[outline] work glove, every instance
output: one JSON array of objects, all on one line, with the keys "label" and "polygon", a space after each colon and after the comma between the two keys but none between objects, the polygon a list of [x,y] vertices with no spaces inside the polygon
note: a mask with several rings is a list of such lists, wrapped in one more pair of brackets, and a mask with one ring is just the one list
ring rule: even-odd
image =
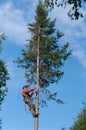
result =
[{"label": "work glove", "polygon": [[35,88],[33,91],[33,93],[37,93],[38,92]]}]

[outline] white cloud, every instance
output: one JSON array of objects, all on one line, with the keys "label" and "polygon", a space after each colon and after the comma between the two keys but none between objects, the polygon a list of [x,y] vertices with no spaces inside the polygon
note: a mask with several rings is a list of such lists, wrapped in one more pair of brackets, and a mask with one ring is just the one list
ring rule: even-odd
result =
[{"label": "white cloud", "polygon": [[[18,78],[22,79],[22,82],[24,80],[24,76],[23,69],[19,69],[17,66],[17,64],[14,64],[12,59],[10,59],[10,60],[6,62],[7,69],[9,74],[9,78],[10,76],[12,81],[15,79],[16,81]],[[22,73],[21,74],[21,72],[22,72]],[[17,82],[18,82],[18,81],[17,80]]]},{"label": "white cloud", "polygon": [[[29,17],[28,18],[28,22],[33,20],[34,16],[35,9],[37,4],[37,0],[33,0],[35,1],[30,2],[28,6],[27,5],[29,12],[23,12],[22,10],[15,8],[12,2],[7,2],[0,6],[0,31],[5,33],[6,34],[8,39],[12,41],[10,42],[15,42],[21,45],[26,43],[25,39],[29,38],[30,35],[27,34],[27,22],[25,20],[25,16]],[[70,8],[71,7],[63,8],[59,8],[55,7],[51,13],[50,17],[51,16],[53,20],[53,18],[57,18],[56,28],[65,34],[63,40],[66,41],[70,42],[70,45],[72,49],[74,49],[73,55],[75,56],[84,67],[86,67],[85,62],[86,64],[85,57],[86,56],[84,46],[86,46],[86,28],[85,29],[86,25],[85,18],[86,12],[83,8],[82,12],[84,13],[84,18],[77,21],[70,20],[70,19],[67,14],[67,13]],[[29,0],[27,2],[28,4]],[[25,2],[24,0],[23,2]],[[79,55],[80,54],[82,55]]]},{"label": "white cloud", "polygon": [[17,68],[13,62],[14,61],[10,59],[10,60],[6,62],[7,69],[8,71],[10,76],[13,77],[14,77],[17,72]]},{"label": "white cloud", "polygon": [[74,47],[73,55],[77,57],[77,58],[83,66],[84,67],[86,68],[86,52],[82,46],[83,45],[77,45],[75,49]]},{"label": "white cloud", "polygon": [[85,37],[86,31],[85,27],[86,25],[85,19],[86,15],[86,10],[83,9],[82,11],[84,14],[84,18],[80,18],[79,20],[71,20],[68,16],[67,14],[70,9],[70,6],[69,6],[66,8],[65,9],[60,7],[61,8],[54,7],[56,8],[52,10],[54,11],[52,11],[50,16],[53,18],[57,18],[57,24],[56,22],[57,28],[57,29],[61,29],[59,30],[63,31],[63,32],[67,37],[68,35],[70,39],[71,36],[71,40],[72,39],[76,38],[73,36],[76,36]]},{"label": "white cloud", "polygon": [[59,8],[55,7],[55,8],[51,13],[52,18],[57,18],[57,21],[56,25],[58,30],[64,33],[64,37],[63,39],[64,43],[66,41],[70,43],[70,47],[74,50],[73,53],[73,57],[74,55],[83,66],[84,67],[86,68],[86,48],[85,50],[86,46],[86,21],[85,19],[86,15],[86,10],[82,9],[83,15],[84,13],[84,18],[80,18],[79,20],[70,20],[70,19],[67,14],[68,10],[69,12],[70,7],[64,8],[66,9],[62,8]]},{"label": "white cloud", "polygon": [[7,2],[9,3],[5,3],[1,6],[0,7],[0,31],[5,33],[8,39],[12,41],[13,43],[13,41],[21,45],[24,44],[25,41],[28,36],[27,33],[27,28],[26,24],[27,25],[24,19],[24,15],[22,11],[18,9],[17,9],[13,6],[12,2]]}]

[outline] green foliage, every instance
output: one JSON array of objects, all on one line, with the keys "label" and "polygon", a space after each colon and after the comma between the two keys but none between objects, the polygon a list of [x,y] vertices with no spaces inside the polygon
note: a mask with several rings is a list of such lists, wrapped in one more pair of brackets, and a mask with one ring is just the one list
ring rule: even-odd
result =
[{"label": "green foliage", "polygon": [[[1,59],[0,61],[0,112],[1,110],[1,105],[3,102],[4,98],[6,95],[8,90],[6,86],[6,82],[9,78],[7,69],[6,68],[5,61],[4,63]],[[2,40],[5,40],[5,35],[3,34],[1,35],[0,36],[0,54],[2,50],[1,46]],[[0,130],[1,128],[1,124],[2,120],[0,118]]]},{"label": "green foliage", "polygon": [[0,45],[3,39],[4,41],[6,37],[4,33],[0,35]]},{"label": "green foliage", "polygon": [[1,46],[2,40],[6,40],[4,39],[6,38],[4,33],[0,35],[0,53],[1,51]]},{"label": "green foliage", "polygon": [[0,118],[0,130],[1,130],[1,128],[2,120]]},{"label": "green foliage", "polygon": [[61,128],[61,130],[65,130],[65,128]]},{"label": "green foliage", "polygon": [[6,80],[8,80],[9,79],[7,70],[5,64],[5,63],[0,60],[0,104],[1,106],[3,99],[4,101],[4,96],[6,96],[7,90],[6,86],[5,88],[6,84]]},{"label": "green foliage", "polygon": [[[9,79],[8,74],[8,72],[6,68],[5,61],[4,63],[1,59],[0,61],[0,104],[1,106],[3,99],[4,101],[4,96],[6,96],[7,90],[6,86],[5,88],[6,84],[6,80],[8,80]],[[1,48],[2,39],[3,40],[5,40],[5,36],[4,33],[0,35],[0,53],[2,49]]]},{"label": "green foliage", "polygon": [[[58,42],[59,40],[63,35],[63,34],[58,31],[56,31],[55,26],[56,19],[52,20],[48,17],[49,10],[48,12],[48,10],[40,0],[36,10],[35,22],[28,24],[28,31],[31,32],[31,39],[26,46],[25,50],[22,51],[23,58],[22,59],[18,59],[17,64],[25,70],[25,75],[27,79],[27,82],[34,85],[36,84],[37,63],[37,54],[38,48],[39,50],[39,81],[40,89],[43,89],[42,93],[43,92],[45,95],[47,92],[47,99],[52,99],[56,101],[57,102],[62,102],[58,99],[57,101],[56,96],[58,94],[54,93],[50,93],[50,92],[48,89],[51,84],[56,83],[61,79],[64,73],[65,72],[61,71],[62,66],[64,66],[64,61],[67,60],[68,57],[71,53],[71,51],[68,51],[69,44],[67,43],[61,46],[62,45]],[[39,38],[39,49],[38,47],[38,37]],[[45,104],[44,100],[42,100]]]},{"label": "green foliage", "polygon": [[75,119],[73,126],[69,129],[72,130],[86,130],[86,103],[84,107],[81,111],[79,115],[78,113],[77,119]]},{"label": "green foliage", "polygon": [[59,0],[44,0],[45,2],[45,4],[46,6],[52,8],[50,9],[54,8],[55,5],[57,5],[57,7],[66,7],[67,5],[71,5],[71,8],[68,13],[68,15],[73,21],[73,19],[77,20],[80,18],[78,17],[83,17],[83,13],[82,15],[80,8],[82,8],[82,3],[85,2],[86,2],[86,0],[63,0],[59,2],[57,1]]}]

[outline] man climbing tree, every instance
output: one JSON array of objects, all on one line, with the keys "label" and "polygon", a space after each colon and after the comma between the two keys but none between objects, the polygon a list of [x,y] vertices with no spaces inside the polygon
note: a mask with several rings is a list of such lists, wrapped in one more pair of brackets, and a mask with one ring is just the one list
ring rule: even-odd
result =
[{"label": "man climbing tree", "polygon": [[[58,83],[58,82],[62,77],[64,73],[65,72],[62,72],[60,68],[64,65],[64,61],[67,60],[68,57],[71,53],[70,49],[68,52],[68,50],[69,44],[67,43],[63,45],[61,45],[63,44],[57,41],[64,35],[58,31],[56,31],[55,26],[56,19],[52,20],[48,17],[49,10],[48,12],[48,10],[44,5],[41,0],[39,0],[36,11],[35,20],[33,23],[28,24],[29,33],[30,31],[31,33],[31,38],[26,46],[25,50],[22,51],[23,58],[22,59],[18,58],[17,62],[20,67],[22,67],[25,71],[25,75],[28,83],[34,86],[36,86],[37,91],[35,100],[36,112],[39,113],[39,104],[43,106],[44,105],[47,103],[46,101],[51,99],[57,102],[58,103],[62,103],[62,101],[56,97],[57,95],[56,89],[54,92],[54,85],[53,88],[53,92],[49,89],[52,85],[54,83]],[[38,130],[38,117],[35,118],[34,130]],[[46,94],[46,99],[43,97],[45,97]],[[42,93],[42,97],[41,95]]]},{"label": "man climbing tree", "polygon": [[36,110],[35,106],[32,101],[31,98],[35,92],[36,93],[38,92],[34,89],[32,89],[28,90],[28,85],[26,85],[22,87],[22,94],[24,98],[24,102],[28,105],[31,112],[33,116],[33,117],[37,117],[38,116],[38,112],[37,114],[36,111],[34,110]]}]

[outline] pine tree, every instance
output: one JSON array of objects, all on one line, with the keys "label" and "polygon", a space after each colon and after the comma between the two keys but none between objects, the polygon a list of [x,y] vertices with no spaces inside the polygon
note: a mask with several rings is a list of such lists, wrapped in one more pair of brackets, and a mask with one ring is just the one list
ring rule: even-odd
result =
[{"label": "pine tree", "polygon": [[[1,110],[1,106],[3,102],[5,95],[6,97],[7,90],[6,86],[6,82],[9,78],[7,69],[6,68],[5,62],[1,60],[0,61],[0,112]],[[5,35],[3,34],[1,35],[0,36],[0,54],[2,50],[1,46],[2,40],[5,40]],[[0,118],[0,130],[1,128],[1,121],[2,121]]]},{"label": "pine tree", "polygon": [[[35,22],[28,24],[28,31],[31,32],[31,38],[32,39],[28,40],[28,43],[25,48],[22,52],[23,57],[22,59],[18,58],[17,62],[19,66],[20,67],[21,67],[25,70],[25,74],[28,84],[34,85],[35,86],[36,84],[36,90],[37,88],[38,92],[36,95],[36,112],[40,111],[39,110],[39,104],[43,105],[47,103],[46,100],[42,99],[42,98],[39,94],[43,93],[42,94],[46,95],[46,98],[50,100],[50,99],[54,100],[58,103],[62,101],[61,100],[56,98],[57,92],[52,93],[49,89],[50,85],[54,83],[58,83],[58,82],[62,77],[64,73],[60,68],[64,65],[64,61],[67,60],[68,57],[71,53],[70,49],[68,52],[68,50],[69,44],[67,43],[61,46],[61,44],[57,41],[64,35],[58,31],[56,31],[55,26],[56,19],[52,20],[48,17],[48,13],[49,13],[48,9],[46,8],[45,7],[41,0],[40,0],[38,5],[37,6],[35,18]],[[36,117],[35,120],[34,130],[38,130],[38,117]]]},{"label": "pine tree", "polygon": [[79,114],[78,115],[74,122],[74,123],[70,129],[71,130],[86,130],[86,103],[83,108]]}]

